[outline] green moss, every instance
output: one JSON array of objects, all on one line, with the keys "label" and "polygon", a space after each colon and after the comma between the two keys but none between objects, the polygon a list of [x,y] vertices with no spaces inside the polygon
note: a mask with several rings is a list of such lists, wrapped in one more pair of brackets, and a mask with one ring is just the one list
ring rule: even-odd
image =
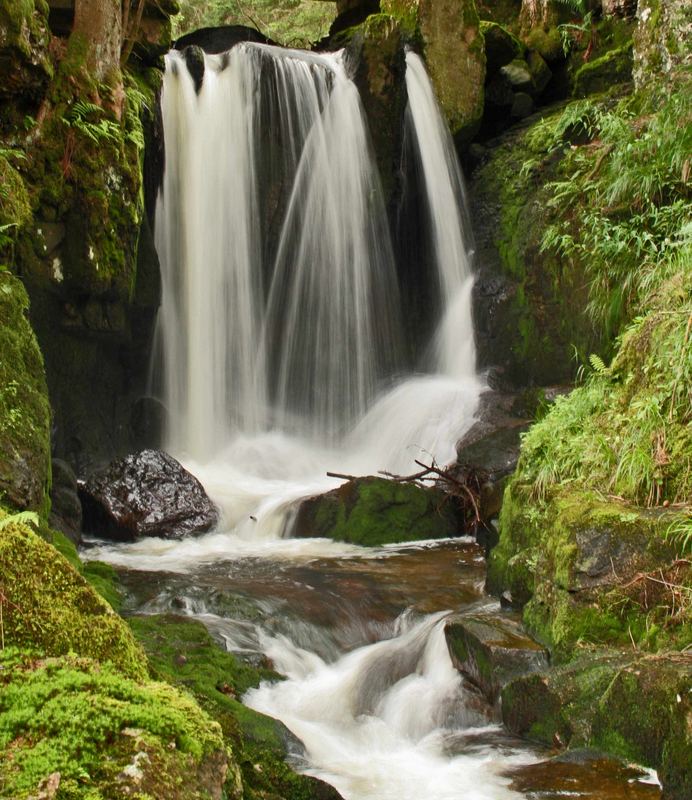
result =
[{"label": "green moss", "polygon": [[25,290],[19,279],[0,269],[0,491],[3,503],[18,508],[31,508],[47,515],[47,491],[49,479],[49,439],[50,411],[42,356],[27,317],[29,301]]},{"label": "green moss", "polygon": [[309,499],[302,504],[295,525],[296,535],[325,537],[366,546],[380,546],[384,544],[452,536],[460,533],[461,522],[456,512],[453,499],[438,490],[422,488],[413,484],[392,481],[381,478],[370,477],[351,481],[331,492]]},{"label": "green moss", "polygon": [[[119,673],[110,665],[73,657],[36,660],[10,648],[0,652],[0,747],[4,754],[0,775],[2,791],[19,800],[37,791],[40,781],[55,772],[60,772],[59,799],[118,800],[133,796],[192,800],[213,797],[211,786],[221,784],[228,757],[219,726],[206,716],[191,698],[166,685],[152,682],[137,683]],[[213,780],[204,772],[217,770]]]},{"label": "green moss", "polygon": [[266,797],[284,797],[293,800],[312,800],[318,796],[327,800],[337,795],[331,789],[307,776],[296,774],[286,762],[291,736],[282,724],[243,705],[238,699],[250,688],[258,686],[261,680],[275,680],[279,677],[271,670],[254,668],[242,662],[218,646],[201,623],[172,615],[135,617],[130,620],[134,633],[146,649],[154,675],[175,685],[183,686],[193,693],[203,708],[220,723],[225,736],[232,742],[234,752],[241,768],[244,797],[248,800],[260,800]]},{"label": "green moss", "polygon": [[3,604],[3,630],[5,644],[35,649],[44,654],[55,656],[71,653],[105,662],[110,661],[126,675],[139,679],[147,674],[146,660],[126,624],[53,547],[24,525],[12,523],[0,530],[0,572],[5,600]]},{"label": "green moss", "polygon": [[632,77],[632,42],[626,44],[599,57],[582,64],[574,75],[574,96],[581,97],[604,92],[614,85],[630,81]]}]

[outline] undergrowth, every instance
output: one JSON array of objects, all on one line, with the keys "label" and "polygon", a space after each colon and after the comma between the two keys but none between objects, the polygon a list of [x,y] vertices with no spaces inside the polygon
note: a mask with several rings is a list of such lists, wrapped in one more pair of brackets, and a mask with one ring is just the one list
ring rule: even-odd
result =
[{"label": "undergrowth", "polygon": [[[584,101],[571,104],[558,119],[538,125],[530,134],[533,146],[547,152],[564,152],[564,178],[551,184],[556,221],[546,229],[541,247],[561,256],[565,270],[579,263],[590,278],[589,312],[595,324],[618,336],[612,364],[594,356],[582,382],[570,395],[558,399],[548,416],[525,434],[517,479],[532,484],[532,500],[543,500],[553,485],[572,482],[643,506],[681,506],[683,515],[692,500],[692,237],[690,180],[692,144],[692,94],[685,87],[655,110],[638,108],[631,98],[618,104]],[[692,542],[690,522],[683,516],[672,525],[670,535],[687,550]]]}]

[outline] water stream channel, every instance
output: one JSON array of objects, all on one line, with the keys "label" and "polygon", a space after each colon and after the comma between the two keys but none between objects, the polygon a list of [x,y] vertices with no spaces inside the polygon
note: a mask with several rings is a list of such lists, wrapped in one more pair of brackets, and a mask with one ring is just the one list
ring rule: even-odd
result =
[{"label": "water stream channel", "polygon": [[436,264],[432,294],[439,296],[437,334],[412,360],[399,300],[400,289],[382,196],[360,99],[341,54],[316,55],[245,43],[220,56],[205,56],[203,82],[197,86],[181,53],[169,54],[162,103],[166,140],[166,173],[158,207],[156,238],[165,280],[153,378],[171,414],[167,448],[199,478],[221,511],[222,521],[215,532],[178,542],[149,539],[130,544],[92,543],[86,554],[118,566],[127,594],[126,612],[186,614],[200,620],[228,650],[254,662],[269,663],[287,679],[249,692],[243,702],[283,721],[304,744],[300,768],[333,784],[346,800],[507,800],[518,797],[656,798],[660,790],[624,770],[577,761],[545,762],[552,754],[511,738],[500,726],[497,713],[452,665],[442,629],[447,614],[499,610],[485,593],[483,551],[469,538],[365,549],[326,540],[283,538],[298,499],[338,486],[328,471],[364,475],[387,469],[405,473],[420,454],[444,464],[453,459],[455,442],[472,424],[484,380],[475,373],[471,308],[472,242],[464,208],[461,172],[421,60],[411,52],[407,58],[408,132],[426,195],[428,245]]}]

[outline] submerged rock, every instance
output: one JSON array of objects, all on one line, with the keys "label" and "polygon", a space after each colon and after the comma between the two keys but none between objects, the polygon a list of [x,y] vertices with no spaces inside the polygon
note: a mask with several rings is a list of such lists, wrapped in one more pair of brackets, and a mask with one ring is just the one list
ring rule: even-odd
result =
[{"label": "submerged rock", "polygon": [[172,457],[162,451],[145,450],[115,461],[107,468],[92,475],[81,489],[81,496],[84,512],[84,530],[99,536],[119,540],[135,540],[148,535],[169,539],[180,539],[187,535],[203,533],[213,528],[218,520],[218,511],[206,494],[200,482]]},{"label": "submerged rock", "polygon": [[391,543],[443,538],[461,535],[463,522],[452,497],[439,490],[371,476],[350,480],[335,490],[306,499],[301,503],[290,535],[302,538],[323,537],[365,546],[377,546]]},{"label": "submerged rock", "polygon": [[488,615],[468,617],[455,615],[445,621],[445,636],[452,661],[457,669],[469,678],[483,693],[490,703],[494,703],[505,685],[519,676],[548,668],[548,652],[525,633],[520,623],[508,617],[499,615]]}]

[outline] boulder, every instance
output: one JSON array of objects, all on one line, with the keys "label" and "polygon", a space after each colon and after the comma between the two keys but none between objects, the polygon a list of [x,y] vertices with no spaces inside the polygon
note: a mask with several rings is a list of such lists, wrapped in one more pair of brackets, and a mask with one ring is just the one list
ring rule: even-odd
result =
[{"label": "boulder", "polygon": [[518,621],[503,615],[485,615],[471,616],[453,615],[445,621],[445,636],[452,661],[455,667],[466,676],[478,687],[490,703],[495,703],[505,685],[522,675],[546,669],[549,663],[548,652],[526,634]]},{"label": "boulder", "polygon": [[527,61],[533,82],[536,95],[540,95],[546,88],[552,77],[552,72],[543,57],[537,51],[532,51],[528,54]]},{"label": "boulder", "polygon": [[504,27],[494,22],[481,21],[480,29],[484,37],[485,44],[486,64],[487,73],[492,74],[496,72],[503,66],[518,58],[522,58],[525,49],[523,44],[511,33]]},{"label": "boulder", "polygon": [[586,655],[566,666],[522,676],[507,684],[501,692],[502,720],[511,732],[546,744],[572,748],[590,746],[600,748],[630,761],[656,769],[663,786],[664,796],[673,800],[688,798],[692,791],[692,774],[689,769],[692,758],[690,683],[692,672],[692,656],[684,653],[643,655],[630,653]]},{"label": "boulder", "polygon": [[332,491],[306,499],[300,505],[291,529],[291,536],[303,538],[322,537],[365,546],[377,546],[393,543],[451,537],[463,534],[462,518],[452,498],[441,490],[370,476],[350,480]]},{"label": "boulder", "polygon": [[512,104],[510,114],[513,119],[522,119],[529,116],[534,111],[534,104],[532,96],[526,92],[516,92],[514,95]]},{"label": "boulder", "polygon": [[632,45],[629,43],[621,47],[613,50],[598,58],[583,64],[577,71],[574,77],[574,96],[581,98],[606,91],[614,85],[631,81],[632,77]]},{"label": "boulder", "polygon": [[105,469],[92,474],[81,489],[85,531],[101,537],[128,541],[147,536],[155,536],[168,539],[180,539],[187,535],[203,533],[212,529],[218,521],[218,511],[206,494],[200,482],[167,453],[154,450],[145,450],[113,462]]},{"label": "boulder", "polygon": [[513,91],[518,92],[532,92],[534,88],[530,69],[528,63],[522,59],[515,59],[502,67],[499,71],[506,79]]}]

